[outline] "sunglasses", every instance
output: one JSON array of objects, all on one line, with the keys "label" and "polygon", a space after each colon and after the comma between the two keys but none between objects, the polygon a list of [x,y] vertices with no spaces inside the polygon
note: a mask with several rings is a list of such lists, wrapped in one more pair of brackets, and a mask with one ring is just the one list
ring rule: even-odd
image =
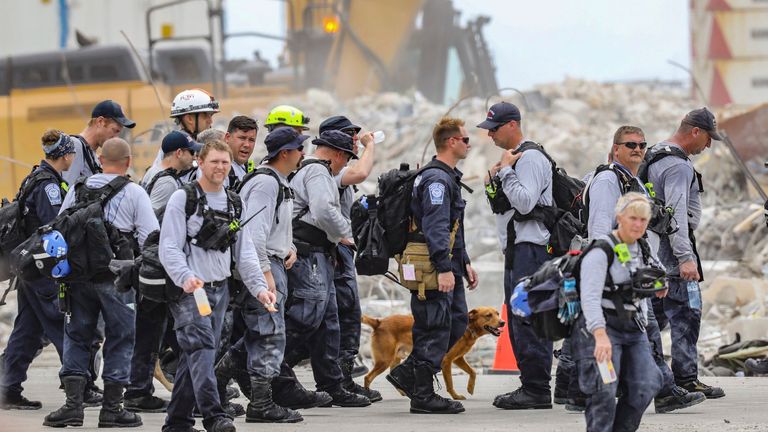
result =
[{"label": "sunglasses", "polygon": [[647,142],[637,142],[627,141],[629,142],[625,142],[615,143],[618,145],[623,145],[632,150],[633,150],[639,147],[642,150],[646,149],[647,145]]},{"label": "sunglasses", "polygon": [[501,127],[505,126],[508,122],[506,123],[501,124],[489,129],[490,132],[496,133]]},{"label": "sunglasses", "polygon": [[452,138],[459,139],[465,143],[463,144],[469,144],[470,138],[471,137],[465,136],[454,136],[450,138]]}]

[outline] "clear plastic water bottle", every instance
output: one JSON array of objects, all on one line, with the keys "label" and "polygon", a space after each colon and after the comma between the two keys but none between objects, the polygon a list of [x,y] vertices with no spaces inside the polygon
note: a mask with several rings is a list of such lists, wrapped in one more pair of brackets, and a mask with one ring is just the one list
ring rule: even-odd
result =
[{"label": "clear plastic water bottle", "polygon": [[689,306],[692,309],[701,310],[702,304],[701,295],[698,282],[694,281],[688,281],[687,284],[687,290]]},{"label": "clear plastic water bottle", "polygon": [[375,131],[373,134],[373,139],[375,144],[378,144],[382,142],[386,139],[386,136],[384,132],[379,130],[380,131]]},{"label": "clear plastic water bottle", "polygon": [[199,312],[202,316],[206,316],[211,315],[212,311],[205,289],[199,286],[193,293],[196,304]]}]

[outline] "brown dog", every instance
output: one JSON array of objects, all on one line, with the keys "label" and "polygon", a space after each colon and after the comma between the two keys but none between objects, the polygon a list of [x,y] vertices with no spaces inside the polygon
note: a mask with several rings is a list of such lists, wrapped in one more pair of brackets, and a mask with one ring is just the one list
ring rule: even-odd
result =
[{"label": "brown dog", "polygon": [[[369,388],[372,381],[388,368],[393,368],[399,364],[412,349],[413,344],[412,337],[413,317],[409,315],[394,315],[381,319],[363,315],[362,322],[373,329],[371,345],[374,362],[373,369],[364,377],[364,387]],[[455,399],[461,400],[466,398],[462,395],[456,393],[453,387],[451,368],[454,363],[469,375],[467,389],[469,393],[473,395],[476,378],[476,373],[464,358],[474,345],[478,338],[486,334],[491,334],[498,337],[505,323],[500,319],[498,311],[492,307],[479,307],[468,312],[469,322],[464,334],[447,352],[442,362],[442,372],[448,393]]]}]

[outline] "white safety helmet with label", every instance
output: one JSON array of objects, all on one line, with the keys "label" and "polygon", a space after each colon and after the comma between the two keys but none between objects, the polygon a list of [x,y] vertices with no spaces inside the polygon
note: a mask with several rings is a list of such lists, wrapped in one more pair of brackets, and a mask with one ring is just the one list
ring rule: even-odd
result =
[{"label": "white safety helmet with label", "polygon": [[189,89],[183,91],[176,95],[172,104],[170,117],[176,117],[191,113],[211,112],[216,113],[220,111],[219,104],[212,95],[201,89]]}]

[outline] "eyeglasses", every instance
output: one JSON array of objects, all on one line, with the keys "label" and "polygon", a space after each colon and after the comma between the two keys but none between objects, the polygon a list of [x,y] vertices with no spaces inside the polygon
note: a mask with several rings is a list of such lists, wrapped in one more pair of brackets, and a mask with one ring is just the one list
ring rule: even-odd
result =
[{"label": "eyeglasses", "polygon": [[633,150],[639,147],[642,150],[646,149],[647,146],[647,142],[635,142],[629,141],[627,142],[620,142],[615,144],[619,145],[623,145],[632,150]]},{"label": "eyeglasses", "polygon": [[451,138],[458,139],[464,142],[464,144],[469,144],[470,138],[471,137],[465,136],[453,136],[449,138]]},{"label": "eyeglasses", "polygon": [[488,130],[491,132],[496,133],[501,127],[505,126],[508,122],[501,124],[494,127]]}]

